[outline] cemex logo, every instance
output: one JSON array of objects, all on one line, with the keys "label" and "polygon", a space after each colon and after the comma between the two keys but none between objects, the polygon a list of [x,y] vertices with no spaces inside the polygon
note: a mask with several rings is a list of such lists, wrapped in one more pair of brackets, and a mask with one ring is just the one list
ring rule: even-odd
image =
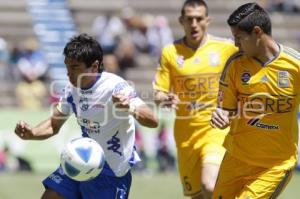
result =
[{"label": "cemex logo", "polygon": [[279,126],[274,124],[265,124],[261,122],[261,118],[259,118],[255,117],[257,118],[253,118],[249,120],[247,124],[251,126],[253,126],[257,128],[268,130],[279,130]]}]

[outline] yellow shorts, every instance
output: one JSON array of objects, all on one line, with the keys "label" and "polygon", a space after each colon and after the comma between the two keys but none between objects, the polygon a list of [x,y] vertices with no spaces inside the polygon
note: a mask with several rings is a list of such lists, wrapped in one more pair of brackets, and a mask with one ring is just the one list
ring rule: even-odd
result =
[{"label": "yellow shorts", "polygon": [[292,169],[285,170],[274,167],[270,168],[264,168],[250,165],[244,162],[242,162],[230,155],[227,152],[221,165],[215,189],[213,195],[213,199],[252,199],[271,198],[269,199],[277,198],[278,196],[286,186],[290,180],[292,176]]},{"label": "yellow shorts", "polygon": [[[220,165],[224,155],[225,151],[222,145],[226,132],[214,129],[207,125],[203,126],[193,127],[187,127],[182,131],[176,133],[184,133],[188,132],[194,135],[199,135],[198,137],[192,136],[190,140],[182,143],[177,142],[178,165],[180,177],[182,183],[185,196],[195,196],[200,194],[201,190],[201,173],[203,165],[207,163]],[[174,131],[181,131],[178,129]]]}]

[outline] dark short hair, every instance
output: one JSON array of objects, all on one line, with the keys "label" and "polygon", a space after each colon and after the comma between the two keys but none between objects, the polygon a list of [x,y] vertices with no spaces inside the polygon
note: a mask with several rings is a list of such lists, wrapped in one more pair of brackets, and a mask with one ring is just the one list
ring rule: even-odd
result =
[{"label": "dark short hair", "polygon": [[248,33],[252,31],[255,26],[259,26],[266,34],[271,35],[272,33],[271,20],[267,12],[260,6],[256,3],[248,3],[241,6],[234,11],[230,16],[227,21],[228,25],[231,26],[235,26],[239,28],[239,29]]},{"label": "dark short hair", "polygon": [[84,63],[88,67],[87,68],[91,67],[94,62],[98,60],[99,63],[98,70],[99,73],[103,72],[104,69],[103,64],[103,51],[98,41],[92,37],[84,33],[73,37],[70,40],[66,45],[64,49],[63,54],[66,58],[70,58]]},{"label": "dark short hair", "polygon": [[204,6],[206,9],[206,16],[208,16],[208,7],[205,1],[201,0],[186,0],[183,5],[181,11],[181,16],[184,16],[185,14],[185,10],[184,10],[186,6],[194,6],[192,7],[199,6]]}]

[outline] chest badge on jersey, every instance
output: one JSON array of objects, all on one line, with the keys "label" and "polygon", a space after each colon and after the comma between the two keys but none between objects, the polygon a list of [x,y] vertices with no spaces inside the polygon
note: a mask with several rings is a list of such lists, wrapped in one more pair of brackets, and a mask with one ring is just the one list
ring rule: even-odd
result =
[{"label": "chest badge on jersey", "polygon": [[251,77],[251,75],[249,71],[244,71],[241,76],[241,80],[243,84],[247,84]]},{"label": "chest badge on jersey", "polygon": [[210,67],[211,66],[219,66],[220,64],[220,57],[219,53],[209,53],[208,58]]},{"label": "chest badge on jersey", "polygon": [[89,109],[89,105],[88,98],[86,97],[80,97],[79,104],[80,109],[83,111],[87,111]]},{"label": "chest badge on jersey", "polygon": [[289,72],[287,71],[278,71],[278,79],[277,81],[278,87],[283,88],[285,88],[290,87]]},{"label": "chest badge on jersey", "polygon": [[176,59],[177,67],[182,68],[184,64],[184,56],[180,55],[179,56],[178,55]]}]

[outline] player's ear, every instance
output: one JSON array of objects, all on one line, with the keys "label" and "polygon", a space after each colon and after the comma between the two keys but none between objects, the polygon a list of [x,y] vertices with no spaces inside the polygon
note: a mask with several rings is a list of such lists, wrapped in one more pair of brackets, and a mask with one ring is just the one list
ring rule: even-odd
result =
[{"label": "player's ear", "polygon": [[178,19],[179,22],[182,26],[183,22],[183,16],[180,16]]},{"label": "player's ear", "polygon": [[207,17],[206,21],[207,19],[207,25],[209,25],[211,21],[211,18],[209,17]]},{"label": "player's ear", "polygon": [[93,72],[97,72],[99,67],[100,67],[99,61],[97,60],[93,62],[92,66],[92,70]]},{"label": "player's ear", "polygon": [[256,26],[255,25],[252,31],[254,34],[259,35],[263,34],[263,30],[260,28],[262,27]]}]

